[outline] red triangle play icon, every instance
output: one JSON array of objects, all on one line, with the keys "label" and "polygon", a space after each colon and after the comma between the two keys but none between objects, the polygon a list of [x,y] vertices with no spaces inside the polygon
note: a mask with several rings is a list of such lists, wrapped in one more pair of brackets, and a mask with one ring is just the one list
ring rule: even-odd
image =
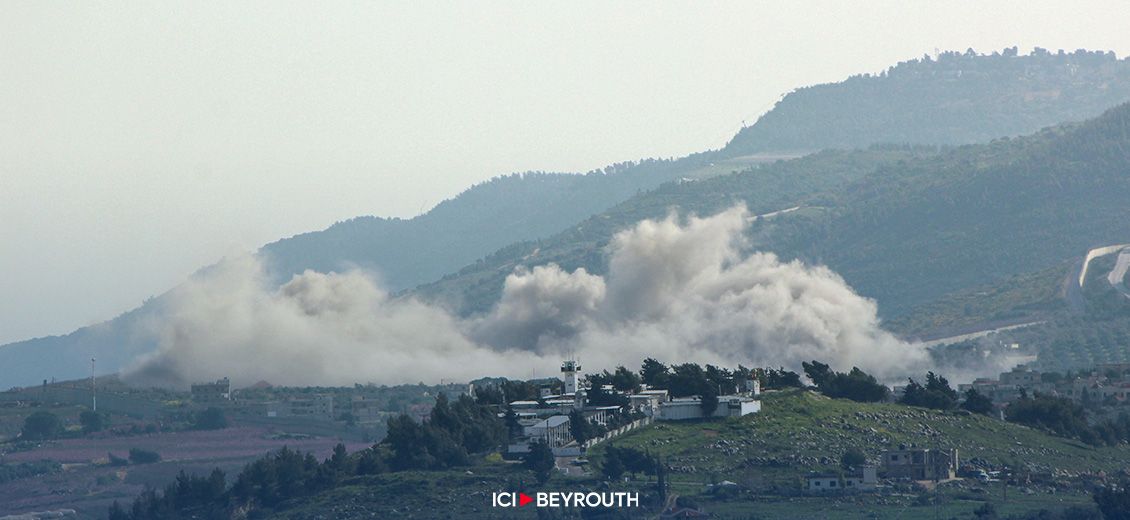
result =
[{"label": "red triangle play icon", "polygon": [[519,506],[524,506],[528,504],[534,500],[529,496],[524,493],[519,493]]}]

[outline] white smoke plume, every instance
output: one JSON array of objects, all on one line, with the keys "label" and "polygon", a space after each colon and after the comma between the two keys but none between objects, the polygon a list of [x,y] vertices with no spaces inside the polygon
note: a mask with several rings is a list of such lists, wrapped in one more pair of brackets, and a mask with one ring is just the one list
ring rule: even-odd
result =
[{"label": "white smoke plume", "polygon": [[159,328],[160,348],[139,361],[127,374],[137,382],[173,384],[230,376],[239,385],[264,379],[276,384],[321,385],[373,382],[390,384],[499,375],[527,377],[533,367],[546,375],[566,354],[580,357],[588,370],[637,365],[647,356],[671,363],[689,362],[798,368],[802,361],[818,359],[842,371],[857,366],[889,382],[925,371],[929,358],[923,346],[902,342],[880,328],[875,303],[854,293],[837,274],[824,267],[809,267],[797,262],[782,263],[772,253],[743,254],[742,232],[751,216],[740,206],[707,218],[670,216],[662,221],[644,221],[616,235],[608,247],[611,268],[605,278],[579,269],[569,274],[554,264],[517,271],[507,277],[500,303],[487,315],[465,321],[412,298],[391,298],[364,273],[304,273],[272,291],[258,262],[249,257],[225,262],[218,271],[179,289]]},{"label": "white smoke plume", "polygon": [[459,324],[448,313],[412,299],[392,299],[373,282],[372,278],[358,271],[326,274],[307,271],[273,291],[261,263],[251,256],[223,261],[216,270],[175,290],[164,317],[157,322],[158,350],[139,359],[125,374],[127,381],[148,385],[184,387],[191,382],[229,376],[237,387],[263,380],[276,384],[307,386],[324,385],[348,385],[356,382],[407,383],[494,373],[509,365],[534,366],[533,356],[492,351],[473,344],[459,332]]}]

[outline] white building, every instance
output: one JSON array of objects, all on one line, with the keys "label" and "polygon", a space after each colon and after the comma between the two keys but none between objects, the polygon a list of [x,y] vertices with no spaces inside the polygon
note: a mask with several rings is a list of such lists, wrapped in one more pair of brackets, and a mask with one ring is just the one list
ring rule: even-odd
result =
[{"label": "white building", "polygon": [[563,375],[565,395],[575,395],[580,388],[579,373],[581,369],[580,362],[573,360],[565,360],[560,368]]},{"label": "white building", "polygon": [[569,428],[569,417],[562,415],[555,415],[541,421],[531,426],[525,427],[523,432],[531,441],[544,440],[551,448],[565,445],[573,440]]},{"label": "white building", "polygon": [[640,393],[629,395],[629,405],[632,409],[640,412],[649,417],[656,417],[659,415],[661,404],[668,400],[668,390],[642,390]]},{"label": "white building", "polygon": [[[706,418],[701,402],[701,398],[697,396],[673,399],[659,404],[659,420],[686,420]],[[759,412],[761,408],[761,402],[751,397],[736,395],[720,396],[717,407],[709,417],[739,417]]]},{"label": "white building", "polygon": [[814,474],[806,476],[806,491],[813,493],[818,493],[837,492],[843,489],[839,476],[835,474]]},{"label": "white building", "polygon": [[849,475],[843,476],[831,473],[819,473],[806,476],[805,481],[805,492],[818,494],[825,493],[837,493],[857,491],[866,491],[875,489],[878,485],[877,470],[876,466],[864,466],[861,470]]}]

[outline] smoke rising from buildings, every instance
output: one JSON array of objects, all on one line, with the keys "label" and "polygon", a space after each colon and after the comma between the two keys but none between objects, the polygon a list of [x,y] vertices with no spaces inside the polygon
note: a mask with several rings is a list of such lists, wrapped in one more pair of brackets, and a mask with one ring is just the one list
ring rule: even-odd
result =
[{"label": "smoke rising from buildings", "polygon": [[532,367],[544,375],[566,355],[581,357],[588,370],[637,365],[648,356],[673,364],[689,361],[730,365],[799,367],[801,361],[819,359],[843,371],[856,365],[889,381],[926,370],[929,360],[924,347],[903,342],[880,328],[875,303],[854,293],[837,274],[826,268],[780,261],[770,253],[745,254],[742,233],[751,215],[740,206],[712,216],[645,220],[617,234],[608,246],[609,272],[603,278],[580,269],[567,273],[554,264],[519,270],[507,277],[500,302],[486,315],[464,320],[415,298],[392,298],[362,272],[299,274],[280,288],[271,288],[260,263],[251,257],[226,261],[214,272],[177,290],[165,315],[154,325],[161,343],[157,351],[138,360],[127,375],[136,382],[174,384],[230,376],[239,385],[264,379],[276,384],[323,385],[368,382],[391,384],[500,375],[528,378]]}]

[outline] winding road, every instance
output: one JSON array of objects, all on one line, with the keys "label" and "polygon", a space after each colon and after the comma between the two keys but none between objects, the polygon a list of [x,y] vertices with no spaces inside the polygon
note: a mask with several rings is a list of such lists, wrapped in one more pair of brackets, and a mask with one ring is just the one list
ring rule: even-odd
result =
[{"label": "winding road", "polygon": [[1126,297],[1130,298],[1130,291],[1125,282],[1127,271],[1130,270],[1130,247],[1121,251],[1117,259],[1114,267],[1107,277],[1109,283],[1117,290]]},{"label": "winding road", "polygon": [[1130,297],[1130,293],[1124,283],[1115,283],[1115,274],[1120,268],[1122,274],[1116,280],[1123,280],[1130,261],[1127,257],[1130,252],[1130,244],[1118,244],[1092,248],[1087,252],[1077,265],[1076,271],[1066,278],[1063,285],[1064,296],[1072,313],[1081,314],[1085,312],[1085,301],[1082,291],[1088,272],[1091,263],[1094,259],[1121,251],[1116,266],[1108,276],[1108,281],[1123,295]]}]

